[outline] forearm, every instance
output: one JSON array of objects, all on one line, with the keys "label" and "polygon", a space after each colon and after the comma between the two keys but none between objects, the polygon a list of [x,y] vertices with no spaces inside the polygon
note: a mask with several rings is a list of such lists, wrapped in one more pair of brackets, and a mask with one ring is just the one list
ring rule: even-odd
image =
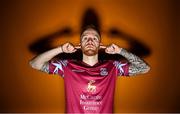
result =
[{"label": "forearm", "polygon": [[129,52],[122,48],[120,52],[120,56],[121,55],[127,59],[130,63],[129,70],[129,75],[135,75],[140,74],[147,73],[150,69],[149,65],[143,60],[139,57]]},{"label": "forearm", "polygon": [[62,47],[58,47],[53,49],[52,49],[41,54],[34,58],[29,62],[32,67],[38,70],[41,70],[44,64],[46,63],[54,57],[59,54],[63,52],[62,49]]}]

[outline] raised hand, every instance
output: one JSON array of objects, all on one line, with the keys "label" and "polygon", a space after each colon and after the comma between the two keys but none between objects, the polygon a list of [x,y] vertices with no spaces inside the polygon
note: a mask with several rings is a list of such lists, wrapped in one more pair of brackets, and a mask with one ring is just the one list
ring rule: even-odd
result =
[{"label": "raised hand", "polygon": [[105,49],[105,52],[109,54],[119,54],[121,50],[121,48],[115,44],[112,44],[108,46],[105,46],[101,44],[100,47],[100,49]]},{"label": "raised hand", "polygon": [[76,49],[81,49],[81,45],[79,44],[74,47]]},{"label": "raised hand", "polygon": [[68,42],[68,43],[63,44],[61,47],[62,51],[65,53],[73,53],[77,51],[78,48],[79,50],[79,46],[76,46],[76,47],[72,44]]}]

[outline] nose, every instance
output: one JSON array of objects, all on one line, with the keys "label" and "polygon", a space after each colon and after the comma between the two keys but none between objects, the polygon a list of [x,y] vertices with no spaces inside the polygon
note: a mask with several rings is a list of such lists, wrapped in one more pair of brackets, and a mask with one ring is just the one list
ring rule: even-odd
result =
[{"label": "nose", "polygon": [[91,37],[89,37],[87,41],[87,42],[92,41],[93,41],[93,38]]}]

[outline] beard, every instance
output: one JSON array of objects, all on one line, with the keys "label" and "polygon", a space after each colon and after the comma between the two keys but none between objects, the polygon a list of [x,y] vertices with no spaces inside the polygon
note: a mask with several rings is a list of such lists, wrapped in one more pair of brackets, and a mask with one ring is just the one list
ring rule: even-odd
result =
[{"label": "beard", "polygon": [[82,48],[83,55],[84,54],[88,56],[93,56],[97,54],[98,54],[98,48],[92,49],[90,49]]},{"label": "beard", "polygon": [[82,53],[88,56],[93,56],[97,54],[98,52],[99,51],[89,49],[89,50],[82,51],[84,52]]}]

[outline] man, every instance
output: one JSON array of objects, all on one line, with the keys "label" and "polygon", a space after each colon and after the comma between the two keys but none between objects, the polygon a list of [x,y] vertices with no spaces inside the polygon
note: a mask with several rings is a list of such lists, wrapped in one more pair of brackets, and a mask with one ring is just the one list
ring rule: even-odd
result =
[{"label": "man", "polygon": [[[82,31],[80,41],[80,46],[75,46],[70,43],[66,43],[58,47],[43,53],[36,57],[30,61],[30,65],[34,68],[38,70],[52,74],[57,74],[61,75],[64,79],[65,83],[66,105],[66,111],[69,113],[109,113],[113,111],[113,102],[115,86],[115,83],[117,76],[134,76],[134,75],[147,73],[151,68],[141,59],[135,55],[116,45],[117,44],[112,44],[108,46],[101,45],[101,37],[99,31],[93,26],[88,26]],[[128,61],[123,61],[107,60],[102,62],[98,61],[98,49],[105,49],[105,53],[110,54],[119,54],[126,58]],[[61,53],[74,53],[79,49],[81,49],[83,54],[82,61],[70,60],[61,60],[55,59],[57,60],[51,59]]]}]

